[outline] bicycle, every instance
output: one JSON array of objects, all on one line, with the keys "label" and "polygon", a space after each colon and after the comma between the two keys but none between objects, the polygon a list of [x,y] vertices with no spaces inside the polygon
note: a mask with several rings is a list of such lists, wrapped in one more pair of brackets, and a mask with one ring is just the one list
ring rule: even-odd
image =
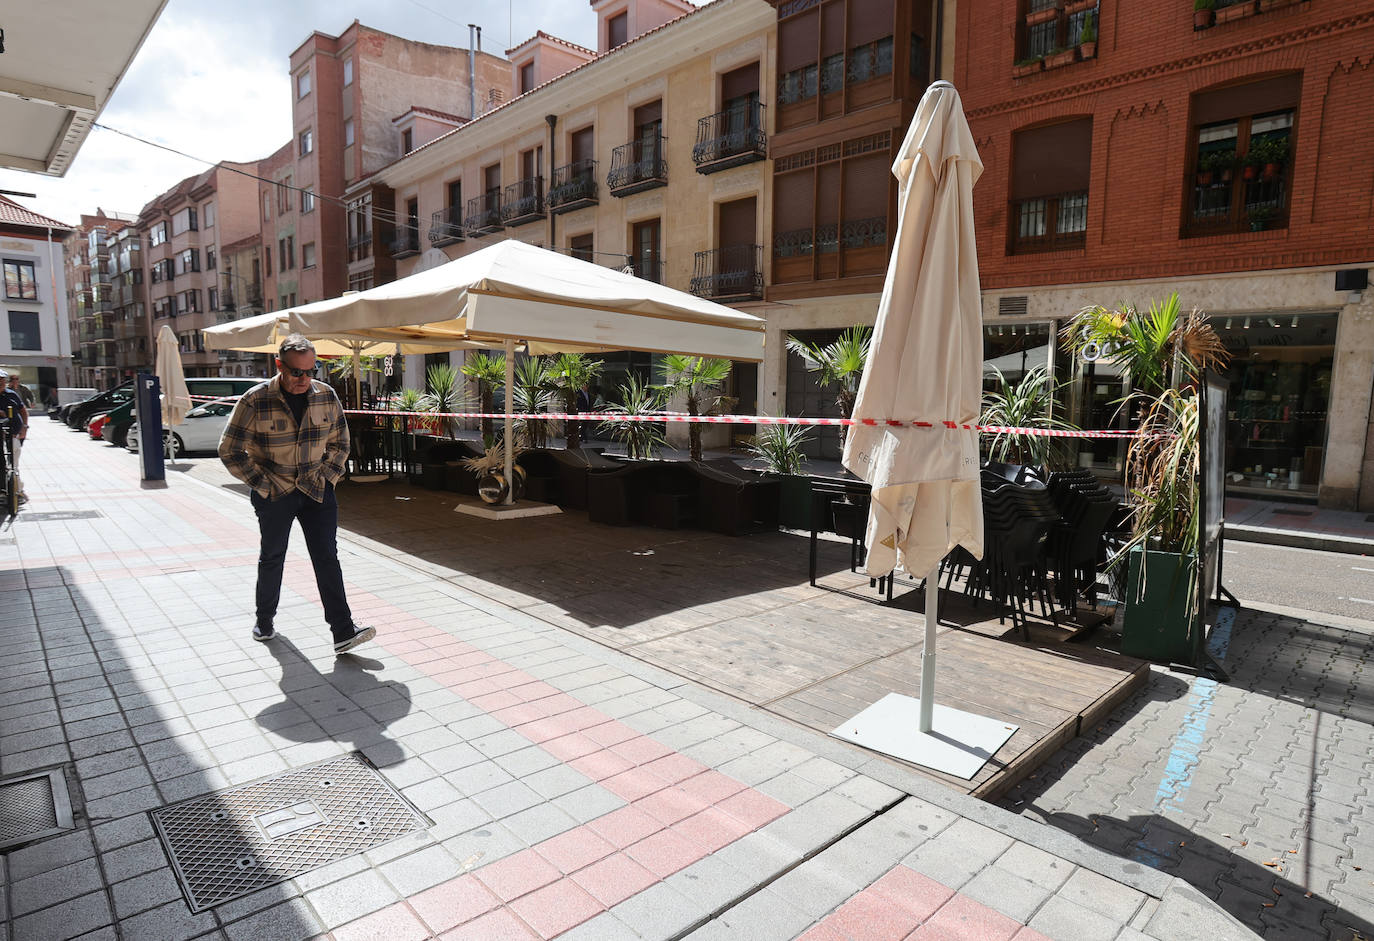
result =
[{"label": "bicycle", "polygon": [[17,515],[20,504],[19,482],[15,464],[12,432],[13,414],[12,408],[7,408],[0,425],[0,465],[2,465],[4,490],[3,494],[5,511],[11,518]]}]

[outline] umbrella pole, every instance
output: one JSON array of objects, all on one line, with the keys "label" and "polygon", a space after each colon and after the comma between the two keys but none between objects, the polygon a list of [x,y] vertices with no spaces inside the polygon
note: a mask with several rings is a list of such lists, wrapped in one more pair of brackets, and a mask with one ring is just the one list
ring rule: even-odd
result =
[{"label": "umbrella pole", "polygon": [[352,351],[352,372],[354,388],[354,408],[362,409],[361,388],[360,350],[362,345],[361,341],[355,341],[351,343]]},{"label": "umbrella pole", "polygon": [[512,405],[514,378],[514,339],[506,339],[504,344],[505,356],[504,433],[504,478],[507,483],[507,493],[505,503],[509,505],[514,503],[513,454],[512,438],[513,434]]},{"label": "umbrella pole", "polygon": [[922,660],[922,672],[919,703],[919,724],[918,728],[921,733],[928,733],[932,731],[934,696],[934,682],[936,666],[936,631],[938,619],[939,565],[938,562],[928,574],[926,580],[925,615],[925,633]]}]

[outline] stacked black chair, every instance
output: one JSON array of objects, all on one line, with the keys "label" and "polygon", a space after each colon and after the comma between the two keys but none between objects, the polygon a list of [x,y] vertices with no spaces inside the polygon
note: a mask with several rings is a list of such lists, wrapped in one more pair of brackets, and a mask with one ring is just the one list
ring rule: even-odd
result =
[{"label": "stacked black chair", "polygon": [[1106,536],[1121,511],[1117,498],[1090,472],[1085,470],[1051,474],[1047,482],[1047,489],[1062,518],[1051,534],[1047,549],[1048,560],[1055,577],[1056,593],[1060,605],[1072,613],[1080,595],[1086,593],[1090,603],[1096,603],[1097,572],[1106,559]]},{"label": "stacked black chair", "polygon": [[1040,601],[1042,613],[1058,625],[1058,618],[1049,589],[1045,546],[1060,517],[1043,483],[1030,480],[1031,486],[1018,486],[1001,473],[985,470],[981,477],[984,518],[984,559],[976,560],[961,549],[947,559],[951,581],[957,570],[968,568],[966,593],[978,600],[987,597],[997,606],[1000,621],[1010,612],[1013,624],[1028,639],[1028,611],[1036,599]]}]

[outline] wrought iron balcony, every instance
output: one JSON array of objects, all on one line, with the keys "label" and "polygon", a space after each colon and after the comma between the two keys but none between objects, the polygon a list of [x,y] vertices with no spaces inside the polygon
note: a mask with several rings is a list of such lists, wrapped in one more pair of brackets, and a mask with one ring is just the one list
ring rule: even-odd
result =
[{"label": "wrought iron balcony", "polygon": [[548,193],[548,206],[556,215],[598,204],[597,164],[596,160],[580,160],[553,170],[551,187]]},{"label": "wrought iron balcony", "polygon": [[494,190],[468,200],[467,212],[463,220],[463,226],[469,237],[479,237],[499,231],[502,227],[501,198],[499,191]]},{"label": "wrought iron balcony", "polygon": [[649,139],[637,139],[614,149],[612,155],[612,166],[607,178],[607,186],[613,196],[624,197],[646,190],[667,185],[668,166],[664,156],[666,138],[659,135]]},{"label": "wrought iron balcony", "polygon": [[396,237],[390,244],[390,250],[393,258],[403,258],[418,254],[420,250],[418,232],[411,226],[399,232]]},{"label": "wrought iron balcony", "polygon": [[505,226],[517,226],[542,220],[545,216],[543,176],[535,176],[509,185],[505,188],[501,208],[501,219]]},{"label": "wrought iron balcony", "polygon": [[433,246],[438,247],[463,241],[464,237],[462,225],[462,206],[451,206],[432,213],[431,224],[428,234],[428,240]]},{"label": "wrought iron balcony", "polygon": [[763,121],[764,106],[758,102],[751,101],[746,105],[727,109],[701,119],[698,124],[696,143],[693,148],[693,160],[699,173],[708,174],[767,158],[767,144]]},{"label": "wrought iron balcony", "polygon": [[694,272],[688,289],[695,295],[719,301],[761,300],[763,293],[762,246],[746,244],[725,247],[713,250],[695,253]]},{"label": "wrought iron balcony", "polygon": [[371,257],[372,251],[372,234],[369,232],[353,238],[348,241],[348,259],[350,263],[356,262]]}]

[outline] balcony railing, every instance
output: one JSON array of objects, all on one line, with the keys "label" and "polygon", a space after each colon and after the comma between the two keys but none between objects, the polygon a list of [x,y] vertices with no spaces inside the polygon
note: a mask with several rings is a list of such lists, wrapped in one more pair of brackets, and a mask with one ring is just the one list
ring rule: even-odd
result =
[{"label": "balcony railing", "polygon": [[632,258],[627,266],[636,277],[659,284],[664,284],[664,264],[661,259],[639,258]]},{"label": "balcony railing", "polygon": [[502,228],[501,197],[499,191],[494,190],[472,198],[468,201],[467,210],[463,220],[463,226],[469,237],[478,237],[498,231]]},{"label": "balcony railing", "polygon": [[761,300],[763,293],[762,246],[745,244],[695,253],[694,272],[688,289],[695,295],[719,301]]},{"label": "balcony railing", "polygon": [[612,154],[612,166],[607,178],[608,188],[613,196],[624,197],[653,188],[667,185],[668,166],[664,156],[666,138],[660,135],[647,140],[639,139],[615,148]]},{"label": "balcony railing", "polygon": [[545,216],[544,187],[544,179],[542,175],[518,181],[506,187],[502,198],[501,213],[502,223],[507,226],[517,226],[542,220]]},{"label": "balcony railing", "polygon": [[1287,186],[1283,168],[1278,168],[1268,178],[1256,168],[1252,179],[1245,179],[1241,172],[1236,172],[1233,179],[1217,179],[1207,184],[1199,184],[1194,187],[1193,211],[1186,230],[1188,236],[1208,235],[1282,228],[1287,227]]},{"label": "balcony railing", "polygon": [[763,121],[764,105],[751,100],[747,105],[733,107],[701,119],[698,124],[697,137],[693,150],[693,160],[699,173],[708,174],[767,158],[767,144]]},{"label": "balcony railing", "polygon": [[432,213],[431,226],[428,233],[428,241],[436,247],[452,244],[463,241],[464,237],[462,226],[462,206],[450,206]]},{"label": "balcony railing", "polygon": [[418,254],[420,250],[418,232],[414,229],[418,226],[412,226],[400,231],[390,244],[390,250],[393,258],[403,258]]},{"label": "balcony railing", "polygon": [[116,339],[114,328],[112,324],[107,323],[98,325],[93,329],[93,339],[96,341],[112,341]]},{"label": "balcony railing", "polygon": [[1011,205],[1010,219],[1013,227],[1011,245],[1013,253],[1025,253],[1081,249],[1086,243],[1087,192],[1075,192],[1015,201]]},{"label": "balcony railing", "polygon": [[348,244],[348,257],[349,263],[360,261],[371,257],[372,251],[372,235],[371,232],[349,239]]},{"label": "balcony railing", "polygon": [[552,177],[552,184],[548,193],[548,205],[555,215],[598,204],[597,164],[596,160],[581,160],[553,170]]}]

